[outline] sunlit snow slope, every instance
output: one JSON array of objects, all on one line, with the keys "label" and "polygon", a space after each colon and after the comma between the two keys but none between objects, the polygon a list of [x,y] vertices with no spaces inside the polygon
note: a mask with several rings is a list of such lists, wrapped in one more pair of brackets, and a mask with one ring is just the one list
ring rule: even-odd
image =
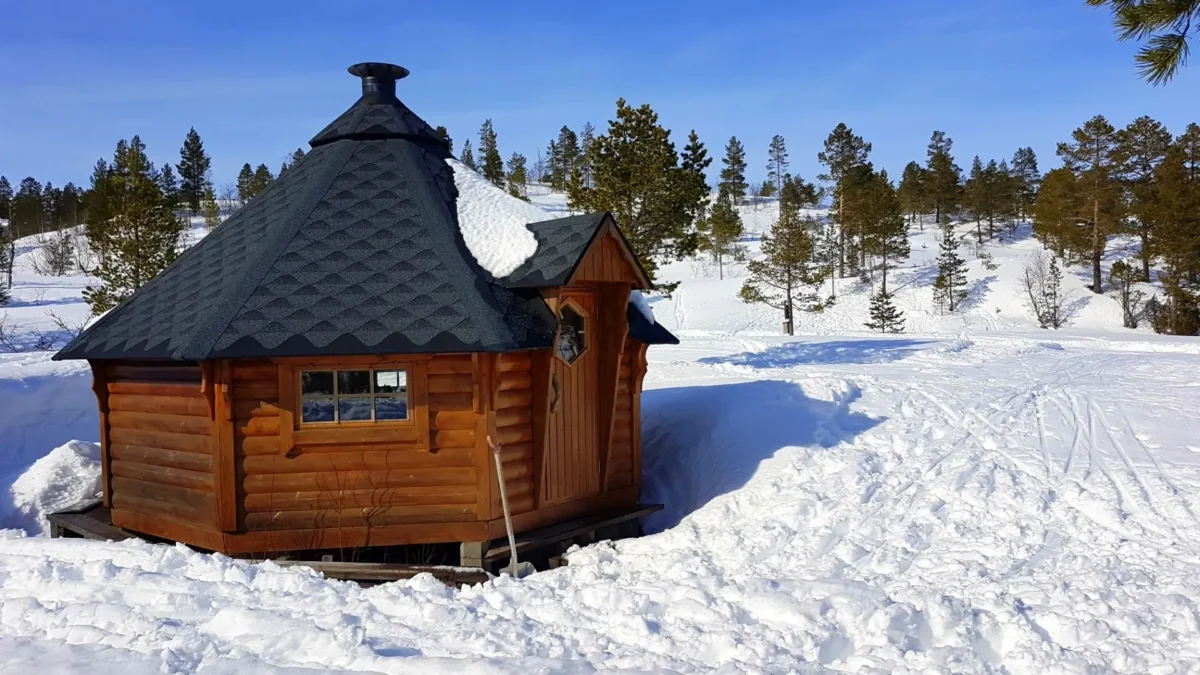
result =
[{"label": "sunlit snow slope", "polygon": [[[684,338],[680,346],[652,348],[644,402],[645,498],[667,504],[642,539],[594,545],[571,554],[569,568],[452,591],[427,578],[366,589],[304,573],[138,542],[111,544],[32,538],[15,531],[0,543],[0,673],[292,673],[309,672],[444,673],[745,672],[962,673],[1179,673],[1200,671],[1200,340],[1123,329],[1115,301],[1088,293],[1075,269],[1066,274],[1070,326],[1060,331],[1039,330],[1017,294],[1021,265],[1038,244],[1022,229],[1006,242],[986,245],[998,268],[987,270],[964,242],[972,294],[963,312],[945,316],[932,311],[934,233],[915,231],[912,257],[890,282],[909,323],[906,335],[880,337],[864,331],[869,284],[844,281],[837,306],[825,314],[800,316],[796,339],[781,338],[777,311],[743,305],[735,297],[745,272],[736,265],[723,281],[705,261],[672,262],[660,275],[683,283],[671,299],[651,298],[657,319]],[[0,409],[21,401],[21,420],[0,411],[0,441],[9,444],[6,471],[18,476],[31,461],[73,437],[88,441],[89,383],[79,369],[45,365],[45,353],[0,360]],[[4,487],[38,504],[33,484],[63,474],[44,462]],[[745,218],[754,233],[769,227],[773,205],[745,206]],[[18,298],[30,298],[41,284],[77,284],[19,274]],[[566,212],[561,197],[535,188],[533,201],[548,211]],[[54,460],[86,474],[86,445]],[[42,429],[63,415],[82,421],[70,431]],[[16,308],[30,321],[44,300]],[[23,510],[9,522],[36,531]]]}]

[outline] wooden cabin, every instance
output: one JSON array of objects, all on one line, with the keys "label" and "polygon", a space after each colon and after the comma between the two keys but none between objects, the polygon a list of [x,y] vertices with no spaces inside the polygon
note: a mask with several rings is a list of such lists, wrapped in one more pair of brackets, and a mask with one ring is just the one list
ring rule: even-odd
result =
[{"label": "wooden cabin", "polygon": [[[631,294],[651,285],[614,219],[603,213],[529,222],[537,248],[519,267],[501,276],[481,267],[462,230],[462,184],[446,141],[395,97],[395,86],[408,71],[388,64],[359,64],[349,70],[362,79],[363,96],[312,140],[310,152],[271,186],[184,254],[173,265],[73,341],[56,358],[89,360],[100,411],[104,501],[114,526],[215,551],[243,554],[428,543],[460,543],[477,548],[505,534],[498,475],[488,439],[502,446],[503,475],[517,532],[638,505],[641,487],[640,398],[648,345],[676,340],[630,302]],[[507,198],[498,188],[488,204]]]}]

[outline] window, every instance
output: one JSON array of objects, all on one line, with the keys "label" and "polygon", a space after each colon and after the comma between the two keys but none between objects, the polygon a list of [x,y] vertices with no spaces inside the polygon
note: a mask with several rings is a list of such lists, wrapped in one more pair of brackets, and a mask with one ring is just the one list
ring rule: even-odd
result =
[{"label": "window", "polygon": [[587,337],[585,327],[585,318],[575,307],[569,304],[565,304],[560,313],[560,326],[556,349],[557,356],[568,364],[572,364],[587,350]]},{"label": "window", "polygon": [[301,402],[301,422],[306,424],[321,423],[359,423],[403,421],[409,419],[407,370],[395,368],[364,368],[329,370],[302,370],[300,376]]}]

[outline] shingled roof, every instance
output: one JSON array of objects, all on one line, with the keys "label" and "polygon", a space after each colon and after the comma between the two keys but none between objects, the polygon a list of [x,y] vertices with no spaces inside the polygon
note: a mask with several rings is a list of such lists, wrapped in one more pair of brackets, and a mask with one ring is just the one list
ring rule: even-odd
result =
[{"label": "shingled roof", "polygon": [[388,64],[358,64],[349,71],[363,79],[363,97],[311,141],[313,149],[266,190],[188,251],[164,272],[74,340],[54,358],[196,360],[222,358],[448,352],[497,352],[551,347],[556,320],[534,289],[503,287],[481,268],[465,245],[457,220],[457,197],[448,144],[395,97],[395,82],[408,71]]}]

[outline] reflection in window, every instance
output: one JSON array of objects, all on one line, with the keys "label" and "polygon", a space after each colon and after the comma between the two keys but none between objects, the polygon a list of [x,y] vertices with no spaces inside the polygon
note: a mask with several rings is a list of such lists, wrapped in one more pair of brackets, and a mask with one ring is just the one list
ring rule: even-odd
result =
[{"label": "reflection in window", "polygon": [[319,423],[401,421],[408,419],[407,370],[391,368],[387,369],[358,369],[301,371],[301,422],[306,423]]},{"label": "reflection in window", "polygon": [[574,363],[583,353],[587,347],[584,317],[569,304],[563,307],[560,314],[560,327],[556,350],[558,357],[569,364]]}]

